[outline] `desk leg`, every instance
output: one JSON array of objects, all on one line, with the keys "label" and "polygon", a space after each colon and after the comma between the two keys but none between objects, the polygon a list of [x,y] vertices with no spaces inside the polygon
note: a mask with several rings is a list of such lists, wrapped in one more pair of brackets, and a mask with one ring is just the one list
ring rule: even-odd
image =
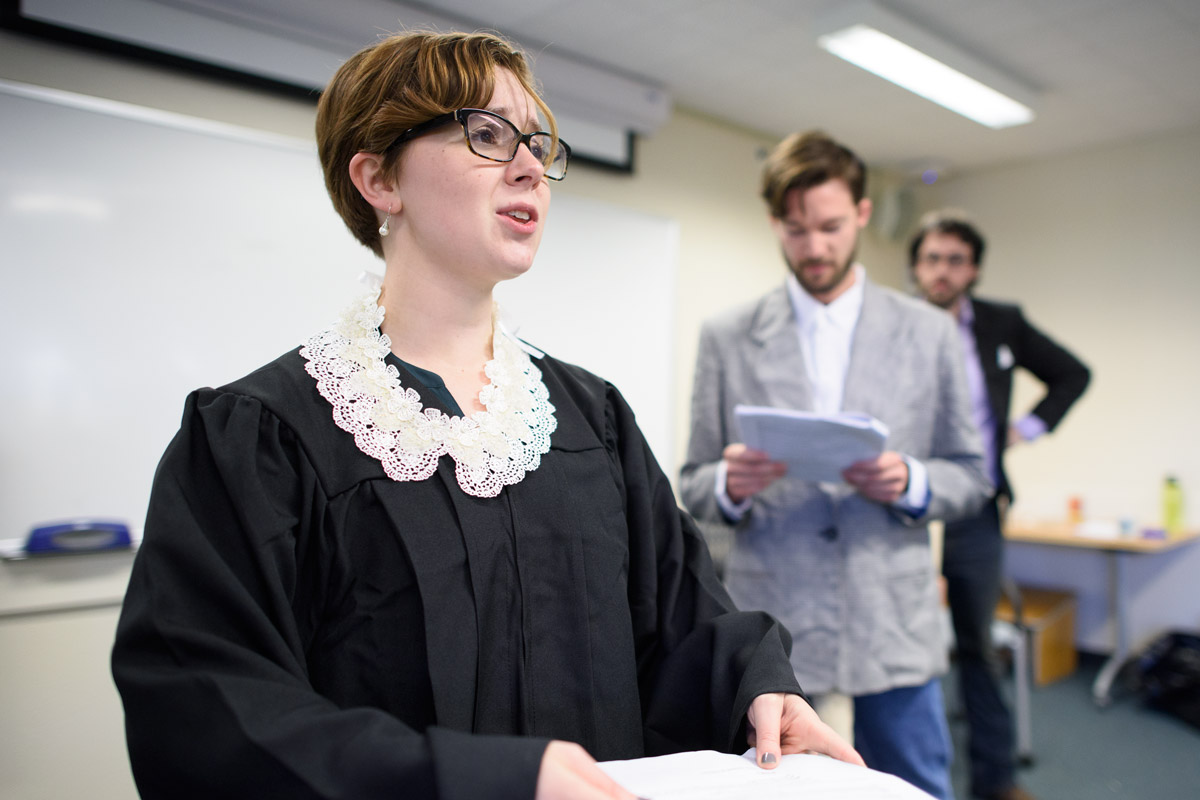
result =
[{"label": "desk leg", "polygon": [[1114,651],[1102,667],[1093,684],[1093,700],[1099,707],[1107,706],[1111,701],[1111,686],[1118,672],[1128,656],[1125,632],[1126,628],[1124,594],[1124,554],[1117,551],[1107,550],[1109,579],[1109,608],[1114,626]]}]

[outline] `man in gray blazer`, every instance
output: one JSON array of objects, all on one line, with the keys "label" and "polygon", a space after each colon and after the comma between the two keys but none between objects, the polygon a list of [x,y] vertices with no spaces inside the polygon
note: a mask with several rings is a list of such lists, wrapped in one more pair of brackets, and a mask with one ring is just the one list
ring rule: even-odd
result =
[{"label": "man in gray blazer", "polygon": [[[771,153],[764,169],[763,192],[789,271],[784,285],[750,304],[709,320],[703,327],[696,370],[688,457],[680,478],[684,503],[697,518],[733,524],[735,533],[724,571],[729,591],[741,608],[766,610],[779,618],[793,635],[792,664],[810,696],[841,692],[854,697],[855,745],[870,767],[896,774],[939,798],[952,798],[948,770],[951,748],[937,676],[946,671],[946,645],[927,524],[933,518],[954,519],[973,514],[990,494],[978,431],[971,419],[958,334],[946,313],[869,281],[854,259],[858,235],[870,218],[871,204],[865,196],[865,166],[851,151],[819,132],[789,136]],[[813,483],[786,476],[786,466],[740,443],[734,409],[739,403],[821,412],[865,412],[889,427],[886,451],[874,459],[846,465],[839,483]]]}]

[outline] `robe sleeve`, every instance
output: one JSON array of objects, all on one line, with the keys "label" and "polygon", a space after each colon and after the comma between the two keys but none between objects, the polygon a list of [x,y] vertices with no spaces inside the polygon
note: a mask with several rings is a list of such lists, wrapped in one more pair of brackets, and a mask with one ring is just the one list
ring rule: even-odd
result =
[{"label": "robe sleeve", "polygon": [[679,508],[669,482],[656,461],[623,398],[610,385],[608,407],[608,446],[619,471],[630,535],[630,604],[638,652],[639,687],[642,694],[646,755],[703,749],[740,753],[746,748],[745,715],[754,697],[771,692],[802,694],[789,661],[790,635],[766,612],[738,612],[718,579],[704,539],[691,517]]},{"label": "robe sleeve", "polygon": [[309,681],[305,653],[328,596],[336,592],[338,555],[329,502],[301,442],[259,400],[205,389],[189,397],[181,430],[169,447],[156,473],[142,545],[135,561],[112,656],[113,674],[124,704],[128,748],[136,783],[144,800],[191,798],[288,798],[430,798],[533,797],[545,740],[476,735],[434,727],[419,732],[378,708],[341,708],[315,690]]}]

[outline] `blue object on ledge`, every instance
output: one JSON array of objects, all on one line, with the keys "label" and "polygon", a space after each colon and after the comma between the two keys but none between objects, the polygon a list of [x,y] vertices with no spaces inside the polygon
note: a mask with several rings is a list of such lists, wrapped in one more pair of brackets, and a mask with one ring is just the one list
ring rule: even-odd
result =
[{"label": "blue object on ledge", "polygon": [[25,552],[29,556],[76,554],[126,549],[131,549],[132,543],[129,528],[124,522],[82,519],[39,526],[30,532],[25,545]]}]

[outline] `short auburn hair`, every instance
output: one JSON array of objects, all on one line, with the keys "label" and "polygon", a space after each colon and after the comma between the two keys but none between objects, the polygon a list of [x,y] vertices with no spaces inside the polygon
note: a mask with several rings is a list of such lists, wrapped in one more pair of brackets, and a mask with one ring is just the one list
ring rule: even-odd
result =
[{"label": "short auburn hair", "polygon": [[778,144],[767,157],[762,176],[761,194],[774,218],[781,219],[787,214],[787,196],[792,189],[807,190],[834,179],[841,179],[847,184],[856,204],[864,198],[866,189],[866,167],[854,152],[819,130],[790,135]]},{"label": "short auburn hair", "polygon": [[406,130],[435,117],[465,107],[484,107],[493,97],[497,69],[509,70],[533,99],[546,118],[550,132],[558,138],[554,117],[536,89],[535,82],[524,54],[510,42],[490,33],[440,33],[416,31],[391,35],[353,55],[338,69],[319,99],[316,120],[316,139],[326,187],[334,206],[356,238],[382,258],[382,249],[375,210],[361,195],[349,177],[349,161],[359,152],[381,155],[383,171],[394,175],[405,147],[391,145]]}]

